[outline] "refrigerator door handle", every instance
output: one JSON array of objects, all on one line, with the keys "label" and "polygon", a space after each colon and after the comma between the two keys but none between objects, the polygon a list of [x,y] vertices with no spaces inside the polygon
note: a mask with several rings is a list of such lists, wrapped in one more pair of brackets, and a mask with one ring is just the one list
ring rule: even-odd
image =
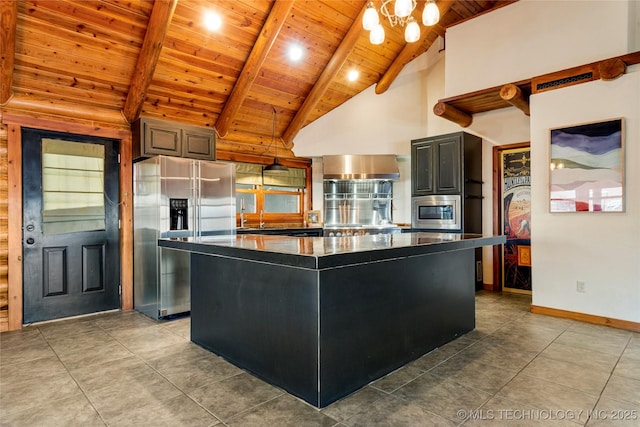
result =
[{"label": "refrigerator door handle", "polygon": [[192,173],[194,178],[193,183],[193,194],[195,223],[194,237],[200,237],[202,234],[202,226],[200,222],[201,220],[201,170],[199,161],[194,160],[192,163]]}]

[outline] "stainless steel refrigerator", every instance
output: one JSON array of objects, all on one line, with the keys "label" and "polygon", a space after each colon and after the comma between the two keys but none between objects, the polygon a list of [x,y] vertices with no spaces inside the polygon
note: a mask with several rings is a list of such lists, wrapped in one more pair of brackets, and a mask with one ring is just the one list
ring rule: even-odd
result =
[{"label": "stainless steel refrigerator", "polygon": [[220,162],[196,160],[163,156],[158,156],[137,162],[134,166],[134,309],[156,319],[190,311],[190,258],[187,252],[157,247],[157,239],[169,237],[191,237],[235,234],[236,223],[235,186],[235,169],[233,164]]}]

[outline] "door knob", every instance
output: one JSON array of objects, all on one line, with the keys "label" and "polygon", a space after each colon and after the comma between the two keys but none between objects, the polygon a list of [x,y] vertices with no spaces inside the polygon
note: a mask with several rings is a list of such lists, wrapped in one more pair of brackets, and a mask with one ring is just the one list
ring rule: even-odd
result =
[{"label": "door knob", "polygon": [[34,244],[35,242],[36,241],[32,238],[30,237],[26,239],[26,243],[30,245]]}]

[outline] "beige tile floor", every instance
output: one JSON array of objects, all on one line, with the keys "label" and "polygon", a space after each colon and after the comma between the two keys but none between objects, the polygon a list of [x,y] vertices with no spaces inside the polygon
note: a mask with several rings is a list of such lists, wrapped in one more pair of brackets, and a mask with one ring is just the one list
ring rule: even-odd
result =
[{"label": "beige tile floor", "polygon": [[353,426],[540,425],[567,426],[585,425],[640,426],[640,334],[529,313],[530,297],[479,292],[476,298],[477,329],[320,411],[189,342],[189,318],[158,323],[136,312],[109,313],[28,327],[21,331],[0,334],[0,426]]}]

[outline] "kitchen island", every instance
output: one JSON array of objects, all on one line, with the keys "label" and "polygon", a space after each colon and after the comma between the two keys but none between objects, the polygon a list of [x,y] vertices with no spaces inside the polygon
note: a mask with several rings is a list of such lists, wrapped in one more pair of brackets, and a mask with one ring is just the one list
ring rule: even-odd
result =
[{"label": "kitchen island", "polygon": [[349,237],[297,237],[248,234],[244,235],[181,239],[159,239],[159,246],[191,252],[191,340],[237,365],[317,407],[323,407],[457,337],[475,328],[474,251],[476,247],[503,243],[505,237],[438,233],[404,233]]}]

